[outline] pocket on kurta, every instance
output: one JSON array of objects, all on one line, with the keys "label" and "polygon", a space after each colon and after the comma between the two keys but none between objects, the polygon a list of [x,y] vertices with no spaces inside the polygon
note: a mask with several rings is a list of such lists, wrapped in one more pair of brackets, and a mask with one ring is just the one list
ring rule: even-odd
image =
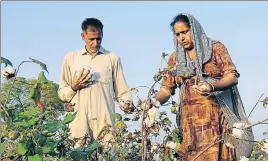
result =
[{"label": "pocket on kurta", "polygon": [[112,70],[108,67],[104,67],[98,71],[95,72],[94,75],[95,73],[96,82],[98,83],[109,84],[110,82],[110,81],[112,74],[111,75]]}]

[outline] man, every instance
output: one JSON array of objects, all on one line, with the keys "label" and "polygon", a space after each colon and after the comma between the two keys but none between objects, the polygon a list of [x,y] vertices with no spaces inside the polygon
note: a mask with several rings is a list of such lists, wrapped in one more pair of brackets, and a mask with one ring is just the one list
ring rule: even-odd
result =
[{"label": "man", "polygon": [[[85,47],[77,51],[69,52],[64,58],[62,69],[58,94],[60,99],[69,103],[74,107],[74,111],[77,112],[75,119],[71,122],[70,127],[71,136],[75,138],[83,138],[87,133],[95,139],[96,139],[103,128],[107,125],[114,126],[114,121],[113,114],[115,111],[114,97],[122,101],[120,108],[127,113],[132,112],[134,108],[128,86],[124,77],[123,71],[120,59],[117,55],[106,50],[101,45],[103,34],[103,24],[98,19],[92,18],[87,18],[81,23],[82,31],[81,36],[85,43]],[[82,143],[78,141],[77,147]]]}]

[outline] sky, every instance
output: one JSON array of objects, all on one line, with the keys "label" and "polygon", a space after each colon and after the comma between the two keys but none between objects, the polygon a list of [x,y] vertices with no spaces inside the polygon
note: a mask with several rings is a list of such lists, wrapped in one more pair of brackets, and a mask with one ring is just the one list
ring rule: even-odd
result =
[{"label": "sky", "polygon": [[[169,26],[173,18],[180,13],[190,13],[198,20],[203,27],[207,35],[214,40],[222,42],[227,48],[232,59],[241,75],[238,86],[247,115],[257,101],[261,94],[265,93],[262,98],[268,96],[268,88],[267,84],[268,54],[267,42],[268,34],[268,21],[267,17],[268,13],[268,2],[185,2],[179,1],[167,2],[155,1],[147,2],[143,1],[131,2],[70,2],[2,2],[1,7],[1,56],[10,60],[16,68],[21,61],[31,58],[37,59],[43,62],[47,65],[49,71],[46,75],[48,79],[58,83],[63,58],[67,52],[80,49],[84,47],[84,43],[81,38],[81,24],[84,19],[90,17],[94,17],[100,19],[104,25],[104,36],[102,44],[104,48],[116,53],[121,59],[125,76],[128,83],[129,87],[146,86],[151,86],[153,83],[153,76],[161,66],[161,53],[164,51],[170,53],[174,50],[173,41],[173,35]],[[29,78],[37,77],[41,69],[38,65],[32,64],[24,64],[20,69],[19,75]],[[268,117],[268,109],[264,109],[260,102],[249,118],[253,124]],[[265,137],[262,132],[268,131],[268,125],[259,125],[254,128],[255,140],[259,140]],[[140,97],[145,98],[147,89],[140,89]],[[175,122],[175,116],[169,113],[172,121]],[[160,109],[169,111],[168,107]],[[177,100],[177,94],[173,98]]]}]

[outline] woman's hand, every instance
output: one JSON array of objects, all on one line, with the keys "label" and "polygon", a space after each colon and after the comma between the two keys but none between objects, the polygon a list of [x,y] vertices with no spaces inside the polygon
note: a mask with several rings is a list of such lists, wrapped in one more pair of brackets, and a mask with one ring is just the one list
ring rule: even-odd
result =
[{"label": "woman's hand", "polygon": [[211,83],[205,82],[200,82],[195,86],[193,87],[199,92],[200,92],[201,95],[208,95],[212,92],[214,91],[214,87]]},{"label": "woman's hand", "polygon": [[167,88],[163,87],[161,87],[159,91],[155,96],[155,99],[160,102],[161,105],[165,104],[169,99],[171,95],[171,93]]}]

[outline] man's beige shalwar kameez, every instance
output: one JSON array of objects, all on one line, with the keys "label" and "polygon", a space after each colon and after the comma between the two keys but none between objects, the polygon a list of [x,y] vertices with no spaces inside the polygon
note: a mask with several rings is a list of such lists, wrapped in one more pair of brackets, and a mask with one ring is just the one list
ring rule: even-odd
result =
[{"label": "man's beige shalwar kameez", "polygon": [[[115,108],[114,97],[118,97],[123,100],[132,100],[130,92],[127,84],[123,74],[123,71],[120,59],[117,55],[106,50],[102,48],[100,49],[100,53],[95,56],[91,56],[84,47],[83,49],[76,51],[68,53],[65,57],[62,66],[62,72],[61,72],[59,89],[58,93],[61,100],[75,104],[74,108],[77,113],[76,117],[70,125],[71,136],[75,138],[79,138],[83,137],[87,133],[92,130],[93,132],[93,137],[96,138],[105,125],[109,124],[113,126],[114,122],[113,113],[115,112]],[[75,72],[76,70],[80,69],[85,66],[88,66],[93,69],[95,77],[95,83],[94,83],[86,88],[79,90],[76,92],[72,90],[71,86]]]}]

